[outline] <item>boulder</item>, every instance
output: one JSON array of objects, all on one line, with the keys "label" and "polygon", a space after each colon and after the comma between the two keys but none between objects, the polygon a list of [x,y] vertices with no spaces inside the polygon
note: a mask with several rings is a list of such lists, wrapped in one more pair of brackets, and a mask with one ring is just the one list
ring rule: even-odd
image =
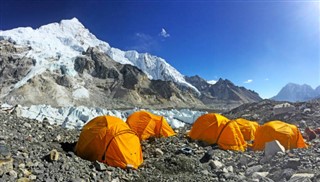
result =
[{"label": "boulder", "polygon": [[51,150],[51,151],[49,155],[50,162],[51,161],[55,161],[59,160],[59,155],[60,155],[58,151],[55,149]]},{"label": "boulder", "polygon": [[257,166],[252,166],[247,169],[245,174],[247,175],[245,176],[251,176],[253,173],[258,172],[263,168],[262,165],[255,165]]},{"label": "boulder", "polygon": [[284,153],[285,152],[285,148],[282,146],[278,140],[273,140],[275,141],[267,142],[265,145],[264,153],[267,158],[269,158],[273,156],[277,153],[280,152]]},{"label": "boulder", "polygon": [[283,103],[281,104],[275,105],[273,108],[273,114],[276,115],[286,113],[291,112],[295,110],[295,107],[292,105],[288,103]]},{"label": "boulder", "polygon": [[223,167],[225,165],[219,161],[215,160],[210,160],[209,162],[209,166],[210,165],[212,169],[219,169]]},{"label": "boulder", "polygon": [[8,148],[4,143],[0,143],[0,176],[12,170],[13,170],[13,160],[11,156],[11,153]]},{"label": "boulder", "polygon": [[315,177],[314,176],[314,174],[308,173],[299,173],[292,175],[292,176],[288,182],[301,182],[301,181],[305,182],[309,182],[309,181],[311,182],[311,178]]},{"label": "boulder", "polygon": [[13,159],[11,158],[7,159],[0,159],[0,176],[1,176],[6,173],[11,171],[12,169],[13,171]]},{"label": "boulder", "polygon": [[285,167],[293,169],[297,169],[297,167],[301,165],[301,163],[300,158],[290,158],[287,163],[287,166]]}]

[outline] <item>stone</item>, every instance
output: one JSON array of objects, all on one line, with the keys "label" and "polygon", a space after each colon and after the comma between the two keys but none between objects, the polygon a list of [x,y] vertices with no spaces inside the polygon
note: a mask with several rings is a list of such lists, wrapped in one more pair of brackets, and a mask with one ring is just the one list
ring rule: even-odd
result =
[{"label": "stone", "polygon": [[25,176],[30,176],[32,174],[29,170],[25,169],[20,169],[20,170],[24,175]]},{"label": "stone", "polygon": [[259,171],[263,168],[262,165],[255,165],[257,166],[252,166],[247,169],[246,172],[246,176],[251,176],[254,172],[258,172]]},{"label": "stone", "polygon": [[120,182],[120,180],[118,177],[113,179],[112,180],[111,182]]},{"label": "stone", "polygon": [[252,178],[256,179],[260,179],[267,176],[269,173],[270,172],[255,172],[252,174]]},{"label": "stone", "polygon": [[248,160],[250,159],[246,156],[244,155],[242,156],[241,156],[239,160],[239,164],[237,165],[242,166],[247,166],[248,164]]},{"label": "stone", "polygon": [[57,135],[56,137],[56,141],[60,141],[61,139],[61,135]]},{"label": "stone", "polygon": [[275,181],[267,177],[261,177],[259,180],[259,182],[275,182]]},{"label": "stone", "polygon": [[312,180],[309,180],[315,176],[315,174],[307,173],[306,173],[296,173],[295,175],[294,173],[288,182],[301,182],[299,181],[308,182]]},{"label": "stone", "polygon": [[97,171],[106,171],[107,169],[107,168],[104,163],[103,163],[96,161],[92,164],[95,166],[95,167]]},{"label": "stone", "polygon": [[12,170],[13,170],[13,159],[11,158],[7,159],[1,159],[0,162],[0,176]]},{"label": "stone", "polygon": [[29,178],[31,181],[35,181],[37,178],[38,177],[34,175],[30,175]]},{"label": "stone", "polygon": [[5,159],[3,160],[8,159],[12,158],[11,157],[11,154],[6,144],[2,143],[0,143],[0,160]]},{"label": "stone", "polygon": [[207,170],[202,170],[201,173],[205,175],[209,175],[209,171]]},{"label": "stone", "polygon": [[17,178],[18,176],[17,172],[13,170],[11,170],[10,172],[9,170],[9,175],[13,178]]},{"label": "stone", "polygon": [[213,169],[219,169],[223,167],[224,166],[223,163],[219,162],[221,161],[214,160],[210,160],[209,162],[209,166]]},{"label": "stone", "polygon": [[288,103],[283,103],[281,104],[275,105],[273,108],[273,114],[275,115],[284,114],[282,113],[287,113],[291,112],[295,110],[295,107],[292,105]]},{"label": "stone", "polygon": [[264,153],[267,158],[270,158],[279,152],[285,153],[283,152],[285,152],[285,148],[282,146],[278,140],[273,140],[275,141],[267,142],[266,141],[265,146]]},{"label": "stone", "polygon": [[164,155],[164,153],[161,149],[157,148],[155,150],[156,155],[160,155],[160,156]]},{"label": "stone", "polygon": [[19,182],[30,182],[29,178],[22,177],[24,178],[20,178],[16,181]]},{"label": "stone", "polygon": [[23,126],[25,126],[27,128],[31,128],[32,127],[31,124],[27,123],[24,123]]},{"label": "stone", "polygon": [[200,160],[201,163],[205,163],[209,161],[209,160],[213,158],[212,157],[214,154],[214,150],[211,149],[207,151]]},{"label": "stone", "polygon": [[289,158],[289,159],[286,166],[288,168],[297,169],[297,167],[301,165],[301,163],[300,158]]},{"label": "stone", "polygon": [[55,149],[54,149],[50,151],[49,157],[50,161],[55,161],[59,160],[59,155],[60,155],[58,151]]},{"label": "stone", "polygon": [[233,166],[229,166],[225,169],[228,169],[226,170],[232,173],[234,172],[234,170]]}]

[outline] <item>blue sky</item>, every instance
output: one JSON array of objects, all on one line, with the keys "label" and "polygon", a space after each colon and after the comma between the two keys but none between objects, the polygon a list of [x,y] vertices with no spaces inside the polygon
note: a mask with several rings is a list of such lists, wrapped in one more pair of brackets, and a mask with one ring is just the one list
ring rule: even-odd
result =
[{"label": "blue sky", "polygon": [[5,30],[25,26],[36,28],[42,25],[76,17],[94,34],[100,39],[108,42],[111,46],[125,50],[134,49],[140,52],[147,52],[161,57],[183,74],[189,76],[198,75],[207,80],[216,80],[220,78],[228,79],[237,85],[246,87],[259,93],[261,97],[268,98],[277,94],[284,85],[288,83],[309,84],[314,88],[320,85],[320,1],[285,1],[269,0],[242,1],[238,0],[226,1],[210,1],[206,0],[198,1],[163,1],[159,0],[149,1],[144,0],[118,1],[108,1],[94,0],[88,1],[72,0],[0,0],[0,29]]}]

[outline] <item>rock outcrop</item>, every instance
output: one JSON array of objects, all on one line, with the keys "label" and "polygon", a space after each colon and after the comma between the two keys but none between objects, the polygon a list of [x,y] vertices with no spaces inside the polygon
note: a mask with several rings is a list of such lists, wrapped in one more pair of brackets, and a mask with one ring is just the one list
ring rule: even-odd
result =
[{"label": "rock outcrop", "polygon": [[196,87],[201,93],[200,100],[205,104],[211,106],[219,106],[222,108],[226,108],[231,109],[236,107],[242,104],[247,103],[257,102],[262,100],[260,96],[255,92],[247,89],[243,87],[239,87],[235,85],[230,81],[226,79],[224,80],[220,78],[215,84],[210,84],[205,80],[202,78],[198,76],[194,76],[192,77],[185,77],[186,81],[187,81]]}]

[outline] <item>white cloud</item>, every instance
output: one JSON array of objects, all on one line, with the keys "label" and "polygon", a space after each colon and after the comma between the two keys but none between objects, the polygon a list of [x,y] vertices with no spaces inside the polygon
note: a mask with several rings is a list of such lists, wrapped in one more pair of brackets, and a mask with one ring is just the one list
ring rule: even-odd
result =
[{"label": "white cloud", "polygon": [[159,35],[165,38],[170,37],[170,34],[168,33],[167,32],[163,27]]},{"label": "white cloud", "polygon": [[248,84],[253,82],[253,80],[251,79],[246,80],[244,83],[247,83]]}]

